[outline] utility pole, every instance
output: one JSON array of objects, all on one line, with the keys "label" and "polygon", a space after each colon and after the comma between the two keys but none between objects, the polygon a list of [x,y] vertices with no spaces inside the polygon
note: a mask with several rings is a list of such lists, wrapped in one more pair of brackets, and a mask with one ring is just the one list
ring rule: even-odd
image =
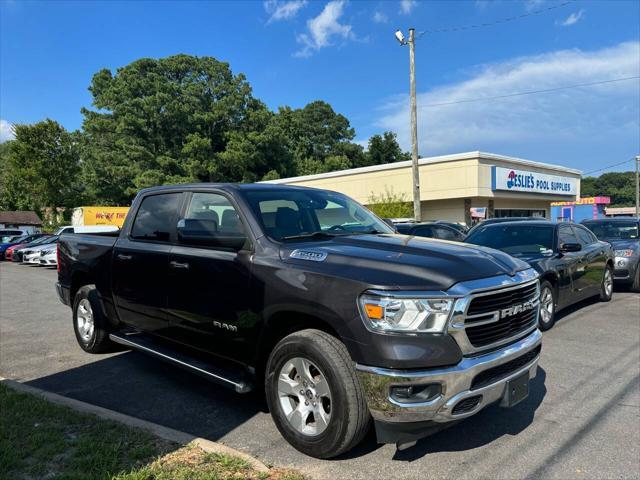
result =
[{"label": "utility pole", "polygon": [[635,180],[636,194],[636,198],[635,213],[636,217],[640,217],[640,155],[636,155],[635,159],[636,161]]},{"label": "utility pole", "polygon": [[420,184],[418,158],[417,116],[416,86],[415,77],[415,28],[409,28],[409,40],[405,40],[404,36],[400,30],[396,31],[395,35],[402,46],[409,45],[410,63],[410,112],[411,126],[412,148],[412,173],[413,193],[414,215],[415,221],[420,222],[421,218]]}]

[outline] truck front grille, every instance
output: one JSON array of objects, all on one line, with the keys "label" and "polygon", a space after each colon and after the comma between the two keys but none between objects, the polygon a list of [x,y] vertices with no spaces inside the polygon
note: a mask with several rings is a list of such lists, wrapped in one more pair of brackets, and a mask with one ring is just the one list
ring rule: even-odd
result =
[{"label": "truck front grille", "polygon": [[528,364],[540,355],[541,349],[541,345],[538,345],[536,348],[517,358],[508,362],[481,372],[475,376],[472,382],[471,390],[475,390],[489,385],[509,376],[510,375]]},{"label": "truck front grille", "polygon": [[504,314],[504,310],[512,307],[519,308],[531,302],[537,302],[537,284],[533,283],[522,287],[478,296],[472,299],[467,310],[467,317],[465,321],[465,330],[468,340],[474,348],[481,348],[500,343],[501,341],[517,337],[521,333],[528,331],[537,323],[538,311],[537,304],[516,312],[507,312],[510,314]]}]

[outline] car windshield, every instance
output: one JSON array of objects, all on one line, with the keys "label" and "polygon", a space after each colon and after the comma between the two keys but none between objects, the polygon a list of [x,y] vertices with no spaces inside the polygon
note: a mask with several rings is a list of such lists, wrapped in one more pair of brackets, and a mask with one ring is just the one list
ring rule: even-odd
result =
[{"label": "car windshield", "polygon": [[48,235],[36,239],[31,242],[32,245],[36,245],[48,243],[46,242],[49,241],[51,237],[52,236]]},{"label": "car windshield", "polygon": [[621,221],[610,222],[604,221],[598,222],[586,222],[582,224],[590,229],[599,239],[638,239],[639,237],[638,222],[630,221],[629,222]]},{"label": "car windshield", "polygon": [[248,191],[245,195],[252,209],[261,222],[268,236],[278,241],[284,241],[303,238],[313,238],[364,233],[395,233],[387,224],[361,205],[342,194],[320,190],[272,189],[274,190]]},{"label": "car windshield", "polygon": [[480,229],[467,237],[466,242],[498,249],[513,255],[538,254],[553,250],[553,240],[554,226],[549,226],[494,224],[493,226]]}]

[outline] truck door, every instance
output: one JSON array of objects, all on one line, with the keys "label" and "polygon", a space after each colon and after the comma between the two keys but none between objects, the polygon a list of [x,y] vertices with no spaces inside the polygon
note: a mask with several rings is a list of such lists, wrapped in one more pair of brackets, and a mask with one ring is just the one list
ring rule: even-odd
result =
[{"label": "truck door", "polygon": [[172,246],[171,242],[176,240],[175,227],[183,193],[161,193],[147,196],[142,199],[128,237],[120,239],[115,244],[112,263],[112,277],[114,298],[121,321],[140,330],[163,335],[169,325],[165,310],[167,301],[167,282],[169,255]]},{"label": "truck door", "polygon": [[195,192],[190,195],[184,214],[178,223],[178,240],[171,252],[169,262],[169,280],[168,311],[172,338],[188,345],[236,360],[244,361],[248,351],[243,345],[254,333],[259,318],[251,309],[250,275],[251,271],[249,240],[237,209],[224,193]]}]

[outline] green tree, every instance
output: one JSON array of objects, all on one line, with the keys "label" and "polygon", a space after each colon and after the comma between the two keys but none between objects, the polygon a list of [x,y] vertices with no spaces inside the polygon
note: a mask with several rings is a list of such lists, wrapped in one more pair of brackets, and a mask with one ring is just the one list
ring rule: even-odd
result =
[{"label": "green tree", "polygon": [[581,182],[581,197],[598,196],[607,196],[611,197],[611,206],[622,207],[635,206],[635,172],[627,171],[629,172],[611,172],[603,174],[598,177],[584,177]]},{"label": "green tree", "polygon": [[82,190],[78,180],[80,168],[79,141],[78,134],[68,132],[57,122],[48,119],[31,125],[15,125],[15,139],[3,146],[1,151],[3,175],[0,197],[0,207],[12,210],[17,209],[34,210],[41,213],[46,207],[73,207],[77,205],[81,197]]},{"label": "green tree", "polygon": [[272,126],[273,116],[264,105],[253,97],[250,86],[242,74],[234,75],[227,64],[210,57],[178,55],[160,59],[143,58],[117,70],[115,74],[105,69],[94,75],[90,89],[96,110],[83,109],[84,121],[83,158],[85,162],[84,177],[90,195],[101,202],[113,204],[127,204],[138,190],[152,185],[193,181],[248,181],[259,179],[271,170],[284,171],[288,161],[286,149],[278,147],[282,139],[279,128]]},{"label": "green tree", "polygon": [[371,193],[367,201],[367,207],[379,216],[385,218],[408,218],[413,216],[413,208],[412,203],[408,201],[405,195],[396,193],[391,188],[385,188],[385,191],[380,193]]},{"label": "green tree", "polygon": [[397,162],[399,161],[410,160],[410,154],[402,151],[397,141],[396,134],[388,131],[383,133],[383,135],[376,134],[369,139],[367,153],[366,151],[367,163],[370,165],[374,165]]}]

